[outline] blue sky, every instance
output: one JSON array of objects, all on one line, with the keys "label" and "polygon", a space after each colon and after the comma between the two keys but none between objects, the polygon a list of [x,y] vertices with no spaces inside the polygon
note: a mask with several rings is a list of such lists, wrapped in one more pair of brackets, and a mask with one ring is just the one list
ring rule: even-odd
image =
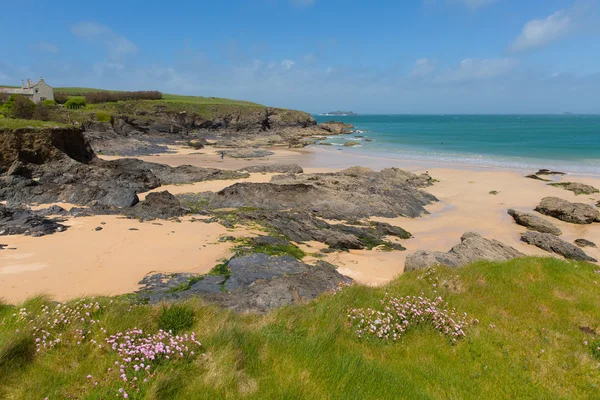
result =
[{"label": "blue sky", "polygon": [[43,76],[52,86],[80,86],[133,90],[159,90],[170,93],[239,98],[270,105],[316,112],[344,109],[365,113],[509,113],[600,112],[600,5],[597,0],[374,0],[369,2],[332,0],[248,0],[159,2],[106,0],[94,7],[82,3],[75,8],[72,1],[25,1],[4,3],[0,17],[3,34],[0,83],[17,85],[21,79]]}]

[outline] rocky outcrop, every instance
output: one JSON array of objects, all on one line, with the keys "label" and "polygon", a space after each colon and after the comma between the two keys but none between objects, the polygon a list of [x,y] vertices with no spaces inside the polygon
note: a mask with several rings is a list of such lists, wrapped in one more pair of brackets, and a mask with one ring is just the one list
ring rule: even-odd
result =
[{"label": "rocky outcrop", "polygon": [[149,193],[144,200],[131,209],[129,213],[132,216],[141,220],[166,219],[183,216],[189,211],[180,204],[179,200],[168,191],[166,191]]},{"label": "rocky outcrop", "polygon": [[352,141],[348,141],[344,143],[344,146],[348,147],[352,147],[361,145],[361,143],[360,142]]},{"label": "rocky outcrop", "polygon": [[228,275],[213,275],[201,276],[186,274],[176,274],[171,276],[159,275],[147,277],[139,283],[145,286],[138,293],[143,298],[156,302],[171,299],[178,299],[194,296],[200,296],[209,301],[238,312],[263,312],[280,307],[314,299],[322,293],[337,288],[340,283],[350,283],[351,279],[339,274],[331,264],[320,261],[315,265],[309,265],[290,257],[282,256],[271,256],[259,253],[233,258],[227,265]]},{"label": "rocky outcrop", "polygon": [[337,121],[329,121],[318,124],[318,127],[332,135],[349,134],[353,132],[354,127],[353,125]]},{"label": "rocky outcrop", "polygon": [[304,173],[303,168],[296,164],[269,164],[267,165],[258,165],[248,166],[240,169],[239,171],[243,171],[253,173],[284,173],[293,174]]},{"label": "rocky outcrop", "polygon": [[387,241],[388,237],[394,237],[400,239],[409,239],[412,235],[402,228],[385,223],[373,222],[359,226],[347,224],[331,224],[310,213],[288,211],[250,210],[251,211],[237,211],[235,215],[239,222],[248,224],[257,223],[276,231],[294,242],[300,242],[317,241],[328,245],[330,249],[342,250],[355,249],[370,249],[384,245],[390,249],[405,250],[400,244]]},{"label": "rocky outcrop", "polygon": [[581,203],[571,203],[563,199],[555,197],[547,197],[542,199],[541,203],[534,209],[542,214],[550,216],[566,222],[577,224],[590,224],[594,222],[600,222],[600,211],[593,207],[593,206]]},{"label": "rocky outcrop", "polygon": [[512,216],[517,224],[527,227],[530,230],[536,231],[544,233],[549,233],[558,236],[562,234],[561,230],[555,226],[551,223],[535,215],[527,213],[521,212],[512,209],[508,209],[508,214]]},{"label": "rocky outcrop", "polygon": [[61,202],[97,207],[131,207],[139,201],[137,193],[148,191],[164,184],[178,184],[217,179],[243,178],[250,175],[246,173],[188,166],[174,167],[132,159],[121,159],[113,161],[107,161],[97,158],[83,137],[81,131],[74,128],[45,128],[22,131],[0,131],[1,166],[5,173],[0,176],[0,201],[6,201],[10,204],[50,203]]},{"label": "rocky outcrop", "polygon": [[530,174],[525,176],[527,178],[528,178],[541,181],[547,182],[551,182],[551,180],[543,178],[537,175],[533,174]]},{"label": "rocky outcrop", "polygon": [[424,206],[438,200],[434,196],[420,189],[431,185],[431,178],[427,175],[416,175],[396,168],[386,169],[376,172],[366,168],[354,167],[336,173],[318,174],[275,175],[269,183],[237,183],[217,193],[207,193],[202,195],[209,208],[250,207],[274,211],[281,211],[290,209],[311,213],[327,219],[352,220],[359,218],[375,216],[386,217],[417,217],[426,213]]},{"label": "rocky outcrop", "polygon": [[524,233],[521,237],[522,240],[527,243],[533,245],[546,251],[562,255],[566,258],[581,261],[587,261],[596,262],[596,260],[586,254],[579,248],[551,234],[529,231]]},{"label": "rocky outcrop", "polygon": [[268,150],[256,149],[238,149],[236,150],[227,150],[222,152],[228,157],[235,158],[262,158],[270,156],[276,154],[273,152]]},{"label": "rocky outcrop", "polygon": [[537,175],[566,175],[566,173],[552,170],[548,169],[540,169],[534,174]]},{"label": "rocky outcrop", "polygon": [[48,127],[46,128],[27,128],[11,130],[0,130],[0,173],[5,172],[16,162],[20,162],[24,164],[40,165],[59,160],[72,159],[81,163],[87,163],[95,159],[95,154],[85,140],[80,129],[73,127]]},{"label": "rocky outcrop", "polygon": [[588,195],[598,193],[600,193],[600,191],[594,187],[589,185],[584,184],[575,182],[561,182],[557,183],[551,183],[548,185],[556,187],[560,187],[566,190],[571,191],[577,195]]},{"label": "rocky outcrop", "polygon": [[420,250],[407,256],[405,264],[405,272],[428,268],[437,265],[444,265],[450,267],[459,267],[474,262],[483,260],[492,261],[504,261],[523,256],[519,251],[496,240],[489,240],[484,238],[478,234],[470,232],[464,234],[461,238],[461,243],[454,247],[449,252],[427,251]]},{"label": "rocky outcrop", "polygon": [[585,239],[579,238],[581,239],[576,239],[574,242],[577,246],[582,248],[587,247],[597,248],[596,244],[593,242]]},{"label": "rocky outcrop", "polygon": [[0,236],[7,235],[29,235],[37,237],[63,231],[68,228],[60,223],[60,220],[49,219],[31,210],[19,207],[12,208],[0,204]]}]

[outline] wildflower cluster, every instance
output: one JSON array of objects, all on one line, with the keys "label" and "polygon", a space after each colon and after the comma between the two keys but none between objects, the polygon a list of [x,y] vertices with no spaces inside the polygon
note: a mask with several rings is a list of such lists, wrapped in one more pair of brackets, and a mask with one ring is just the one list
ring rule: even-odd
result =
[{"label": "wildflower cluster", "polygon": [[[171,332],[160,330],[155,334],[144,335],[141,329],[134,328],[125,332],[120,332],[110,336],[105,339],[107,345],[119,355],[120,361],[116,361],[115,365],[119,372],[121,380],[135,390],[139,380],[146,382],[148,378],[153,377],[152,365],[157,364],[165,360],[174,360],[192,357],[201,345],[196,339],[194,333],[174,336]],[[125,398],[129,397],[123,388],[120,392]]]},{"label": "wildflower cluster", "polygon": [[[106,306],[102,306],[97,302],[84,300],[76,301],[72,306],[62,303],[57,303],[52,307],[48,305],[44,305],[39,313],[31,313],[25,308],[21,308],[18,312],[12,315],[19,321],[27,323],[32,326],[33,333],[38,353],[39,352],[46,349],[50,349],[62,343],[63,329],[75,323],[93,325],[100,322],[94,317]],[[77,329],[75,332],[77,344],[86,339],[86,334],[91,334],[90,330]]]},{"label": "wildflower cluster", "polygon": [[441,297],[431,299],[421,296],[410,296],[398,298],[387,296],[382,302],[385,311],[381,311],[370,309],[350,309],[348,315],[354,327],[359,338],[366,335],[373,336],[383,339],[396,341],[409,329],[419,324],[430,324],[442,334],[451,338],[453,343],[466,335],[464,329],[468,327],[467,314],[459,315],[455,309],[450,309]]},{"label": "wildflower cluster", "polygon": [[342,281],[337,284],[337,285],[333,290],[332,288],[332,292],[334,295],[342,292],[346,288],[352,286],[352,282],[350,281]]}]

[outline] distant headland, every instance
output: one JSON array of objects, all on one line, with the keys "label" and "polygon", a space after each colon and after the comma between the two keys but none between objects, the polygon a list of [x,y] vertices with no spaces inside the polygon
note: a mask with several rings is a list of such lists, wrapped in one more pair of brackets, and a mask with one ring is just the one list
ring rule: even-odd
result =
[{"label": "distant headland", "polygon": [[326,116],[357,116],[360,114],[357,114],[351,111],[331,111],[333,112],[329,112],[321,114],[321,115]]}]

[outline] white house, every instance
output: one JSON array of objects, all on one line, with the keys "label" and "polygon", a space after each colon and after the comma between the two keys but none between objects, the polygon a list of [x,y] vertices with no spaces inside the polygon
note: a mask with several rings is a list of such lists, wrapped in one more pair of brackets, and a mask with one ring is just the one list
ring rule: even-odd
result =
[{"label": "white house", "polygon": [[27,79],[27,84],[22,80],[21,84],[21,88],[0,88],[0,93],[15,94],[21,95],[26,97],[35,103],[40,103],[46,100],[54,100],[53,88],[46,83],[43,78],[40,78],[39,83],[33,84],[31,80]]}]

